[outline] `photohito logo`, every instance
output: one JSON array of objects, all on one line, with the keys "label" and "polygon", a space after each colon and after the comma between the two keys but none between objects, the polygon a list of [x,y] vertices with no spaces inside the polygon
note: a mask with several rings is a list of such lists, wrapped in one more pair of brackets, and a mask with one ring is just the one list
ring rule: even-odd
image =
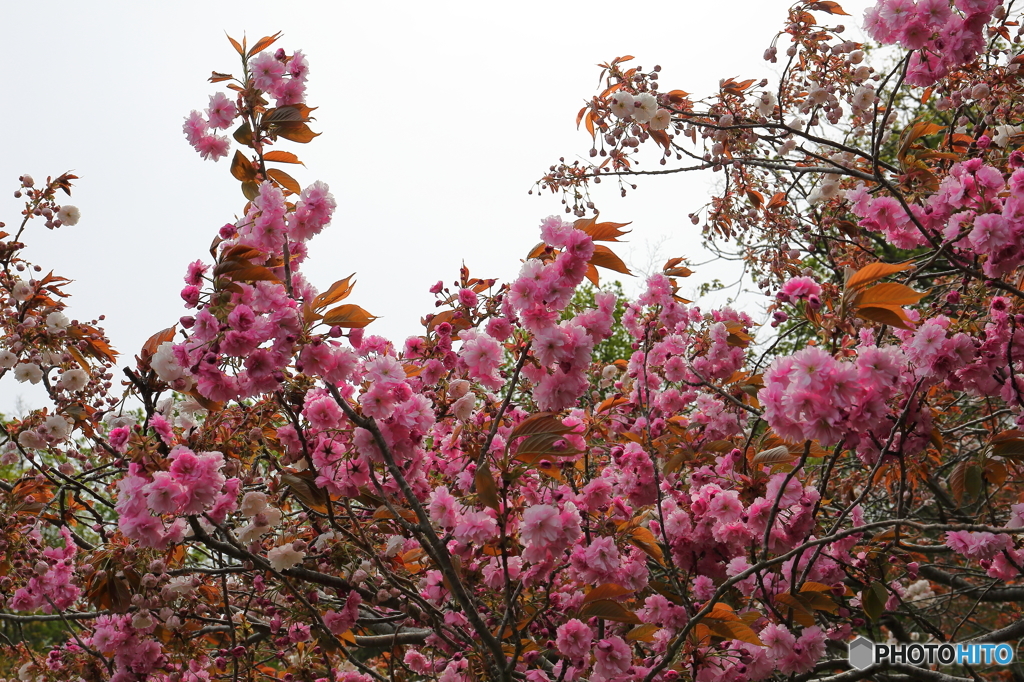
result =
[{"label": "photohito logo", "polygon": [[1006,643],[993,644],[989,643],[967,644],[939,643],[877,644],[860,635],[848,643],[848,660],[851,666],[857,669],[864,669],[875,663],[903,663],[917,666],[934,664],[949,665],[959,664],[980,665],[1007,665],[1014,660],[1014,648]]}]

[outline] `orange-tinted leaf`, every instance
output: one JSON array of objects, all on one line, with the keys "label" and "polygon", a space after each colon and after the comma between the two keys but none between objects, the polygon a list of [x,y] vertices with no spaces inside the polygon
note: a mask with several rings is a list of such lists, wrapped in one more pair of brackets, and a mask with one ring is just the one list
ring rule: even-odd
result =
[{"label": "orange-tinted leaf", "polygon": [[585,273],[585,277],[596,287],[600,286],[600,276],[598,270],[593,264],[589,263],[587,265],[587,269]]},{"label": "orange-tinted leaf", "polygon": [[532,415],[516,426],[508,437],[508,443],[519,437],[542,433],[551,434],[564,434],[572,432],[574,427],[565,426],[557,413],[549,412],[543,412]]},{"label": "orange-tinted leaf", "polygon": [[142,350],[145,358],[146,355],[150,356],[155,355],[159,346],[166,342],[172,341],[176,332],[176,325],[160,331],[152,335],[145,343]]},{"label": "orange-tinted leaf", "polygon": [[781,604],[789,608],[792,614],[793,619],[803,627],[809,627],[813,626],[815,621],[813,611],[804,603],[802,599],[787,592],[783,592],[775,596],[776,603]]},{"label": "orange-tinted leaf", "polygon": [[788,204],[785,193],[783,192],[776,192],[768,202],[767,209],[773,209],[780,208]]},{"label": "orange-tinted leaf", "polygon": [[539,258],[543,254],[544,254],[548,247],[545,242],[540,242],[532,249],[527,256],[527,259],[535,258]]},{"label": "orange-tinted leaf", "polygon": [[738,620],[721,620],[705,619],[704,622],[713,634],[724,639],[735,639],[758,646],[765,646],[751,627]]},{"label": "orange-tinted leaf", "polygon": [[271,178],[278,184],[294,194],[301,194],[301,187],[297,181],[291,176],[280,169],[272,168],[267,170],[267,175]]},{"label": "orange-tinted leaf", "polygon": [[991,441],[992,445],[992,454],[998,456],[1014,459],[1024,458],[1024,432],[1013,428],[1012,430],[1004,431],[994,436]]},{"label": "orange-tinted leaf", "polygon": [[248,55],[250,58],[270,46],[280,38],[283,32],[279,32],[271,36],[267,36],[262,38],[249,50]]},{"label": "orange-tinted leaf", "polygon": [[855,305],[876,305],[895,306],[911,305],[917,302],[926,295],[900,283],[889,282],[876,285],[863,291],[855,300]]},{"label": "orange-tinted leaf", "polygon": [[617,242],[619,237],[629,233],[631,231],[619,229],[632,223],[601,222],[592,224],[583,230],[590,236],[593,241],[608,241]]},{"label": "orange-tinted leaf", "polygon": [[304,165],[294,153],[276,150],[265,153],[264,158],[266,161],[270,161],[286,163],[299,164]]},{"label": "orange-tinted leaf", "polygon": [[252,181],[247,181],[242,183],[241,184],[241,189],[243,194],[247,200],[252,201],[259,195],[259,188],[258,184]]},{"label": "orange-tinted leaf", "polygon": [[846,283],[846,288],[849,290],[865,287],[887,276],[904,271],[912,267],[912,263],[892,264],[877,262],[868,265],[855,272],[848,277]]},{"label": "orange-tinted leaf", "polygon": [[585,618],[596,617],[617,622],[629,623],[640,626],[641,622],[637,615],[617,602],[605,599],[599,599],[584,605],[580,612],[580,616]]},{"label": "orange-tinted leaf", "polygon": [[299,106],[295,105],[287,105],[268,110],[263,116],[262,121],[265,124],[280,124],[305,122],[306,118]]},{"label": "orange-tinted leaf", "polygon": [[817,2],[813,2],[808,5],[808,9],[822,11],[835,15],[851,16],[846,12],[844,11],[838,3],[831,0],[822,0]]},{"label": "orange-tinted leaf", "polygon": [[313,309],[321,309],[327,306],[347,298],[354,288],[355,282],[351,281],[355,274],[353,274],[332,284],[326,291],[321,293],[315,297],[312,303]]},{"label": "orange-tinted leaf", "polygon": [[278,136],[297,143],[307,143],[311,141],[321,133],[314,133],[305,123],[299,122],[295,123],[286,123],[281,125],[276,128],[275,132]]},{"label": "orange-tinted leaf", "polygon": [[788,463],[794,461],[796,458],[785,445],[781,445],[760,452],[753,458],[752,463],[755,466],[761,466],[782,463]]},{"label": "orange-tinted leaf", "polygon": [[862,318],[902,329],[909,330],[913,329],[901,308],[897,306],[882,306],[864,306],[857,309],[857,316]]},{"label": "orange-tinted leaf", "polygon": [[569,456],[581,453],[580,451],[570,446],[563,434],[555,433],[535,433],[522,440],[516,448],[516,458],[523,459],[528,455],[532,455],[531,461],[541,456]]},{"label": "orange-tinted leaf", "polygon": [[627,403],[630,401],[624,397],[610,397],[601,402],[597,407],[595,411],[599,413]]},{"label": "orange-tinted leaf", "polygon": [[500,510],[500,502],[495,481],[492,475],[488,464],[485,460],[482,465],[478,467],[475,473],[475,479],[476,489],[480,502],[496,511]]},{"label": "orange-tinted leaf", "polygon": [[582,603],[585,604],[598,600],[613,600],[626,595],[633,593],[634,591],[617,584],[611,583],[605,583],[592,589],[585,595]]},{"label": "orange-tinted leaf", "polygon": [[255,265],[246,260],[225,260],[215,266],[214,277],[227,277],[232,280],[244,282],[261,281],[279,282],[280,281],[269,268],[259,265]]},{"label": "orange-tinted leaf", "polygon": [[630,533],[629,542],[646,553],[661,565],[665,565],[665,561],[663,552],[654,535],[649,529],[642,527],[636,527]]},{"label": "orange-tinted leaf", "polygon": [[233,134],[233,138],[239,143],[251,147],[253,146],[252,137],[252,131],[248,122],[245,122],[236,129]]},{"label": "orange-tinted leaf", "polygon": [[244,56],[244,50],[242,46],[234,39],[230,35],[226,35],[228,39],[234,48],[240,56]]},{"label": "orange-tinted leaf", "polygon": [[254,181],[256,177],[256,170],[249,159],[238,150],[236,150],[231,163],[230,170],[231,174],[238,180],[242,182],[250,181]]},{"label": "orange-tinted leaf", "polygon": [[309,508],[322,513],[327,513],[327,495],[324,490],[316,486],[311,472],[306,471],[293,473],[288,471],[282,471],[280,475],[281,482],[288,487],[291,492]]},{"label": "orange-tinted leaf", "polygon": [[358,306],[353,304],[344,304],[326,313],[323,320],[324,323],[331,326],[338,326],[346,328],[361,328],[366,326],[372,322],[377,318]]},{"label": "orange-tinted leaf", "polygon": [[630,642],[638,641],[647,642],[653,642],[657,633],[661,629],[654,624],[644,624],[633,628],[625,635],[625,639]]},{"label": "orange-tinted leaf", "polygon": [[595,246],[595,250],[593,255],[589,261],[591,264],[628,275],[632,274],[623,261],[607,247],[601,244]]},{"label": "orange-tinted leaf", "polygon": [[222,82],[223,81],[232,79],[234,77],[232,75],[213,71],[211,76],[208,80],[212,83]]}]

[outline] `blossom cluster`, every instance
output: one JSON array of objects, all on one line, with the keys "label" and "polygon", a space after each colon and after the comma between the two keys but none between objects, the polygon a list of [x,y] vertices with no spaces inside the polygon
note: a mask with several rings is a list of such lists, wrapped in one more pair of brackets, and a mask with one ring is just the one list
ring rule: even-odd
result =
[{"label": "blossom cluster", "polygon": [[899,44],[913,52],[906,77],[908,83],[923,87],[930,86],[947,75],[952,70],[973,60],[985,47],[985,28],[991,20],[996,7],[1000,6],[1000,0],[956,0],[954,6],[959,12],[954,11],[947,0],[881,0],[865,12],[864,27],[872,38],[883,44]]}]

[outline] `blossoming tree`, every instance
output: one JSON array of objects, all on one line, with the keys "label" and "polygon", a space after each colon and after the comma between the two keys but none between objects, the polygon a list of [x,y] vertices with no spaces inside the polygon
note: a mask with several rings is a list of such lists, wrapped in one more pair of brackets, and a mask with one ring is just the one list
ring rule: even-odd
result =
[{"label": "blossoming tree", "polygon": [[[834,2],[801,3],[789,12],[785,71],[777,85],[730,79],[707,101],[659,86],[660,69],[627,68],[629,56],[603,64],[608,83],[580,112],[599,163],[555,165],[539,184],[562,194],[575,223],[547,217],[514,283],[460,274],[431,288],[438,302],[419,335],[395,343],[365,331],[374,316],[352,302],[352,276],[318,290],[301,272],[309,240],[327,226],[337,203],[322,182],[303,188],[280,167],[300,159],[279,145],[312,141],[305,55],[273,48],[279,36],[238,44],[242,75],[212,74],[229,88],[185,120],[186,139],[208,160],[226,157],[246,199],[241,218],[220,228],[207,258],[188,265],[181,294],[189,314],[145,343],[115,392],[115,355],[97,320],[82,323],[67,314],[65,280],[24,259],[22,237],[33,218],[53,229],[78,222],[78,210],[60,202],[75,178],[20,179],[26,210],[15,234],[0,234],[4,315],[0,375],[46,386],[50,405],[3,426],[0,577],[5,675],[26,680],[531,680],[737,680],[978,679],[986,670],[938,671],[894,663],[848,671],[845,642],[859,632],[875,639],[1002,642],[1020,637],[1023,505],[1019,504],[1024,306],[1024,152],[1014,149],[1023,111],[1015,21],[996,0],[882,0],[865,18],[873,39],[896,47],[891,69],[876,71],[832,19],[845,12]],[[677,279],[692,274],[682,259],[672,259],[621,316],[632,353],[608,364],[594,362],[594,347],[613,334],[616,296],[598,292],[591,307],[569,306],[578,287],[604,270],[629,272],[611,249],[626,225],[588,217],[590,182],[632,183],[644,149],[654,144],[667,173],[702,168],[721,173],[722,191],[692,217],[718,249],[736,244],[769,297],[773,333],[734,309],[704,311],[677,295]]]}]

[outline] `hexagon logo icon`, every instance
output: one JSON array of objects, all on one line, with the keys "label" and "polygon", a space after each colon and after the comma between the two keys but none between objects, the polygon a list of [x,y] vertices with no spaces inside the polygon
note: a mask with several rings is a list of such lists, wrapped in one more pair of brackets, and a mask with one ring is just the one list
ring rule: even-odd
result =
[{"label": "hexagon logo icon", "polygon": [[863,636],[859,636],[848,643],[848,661],[853,668],[860,669],[864,669],[870,666],[874,661],[874,643]]}]

